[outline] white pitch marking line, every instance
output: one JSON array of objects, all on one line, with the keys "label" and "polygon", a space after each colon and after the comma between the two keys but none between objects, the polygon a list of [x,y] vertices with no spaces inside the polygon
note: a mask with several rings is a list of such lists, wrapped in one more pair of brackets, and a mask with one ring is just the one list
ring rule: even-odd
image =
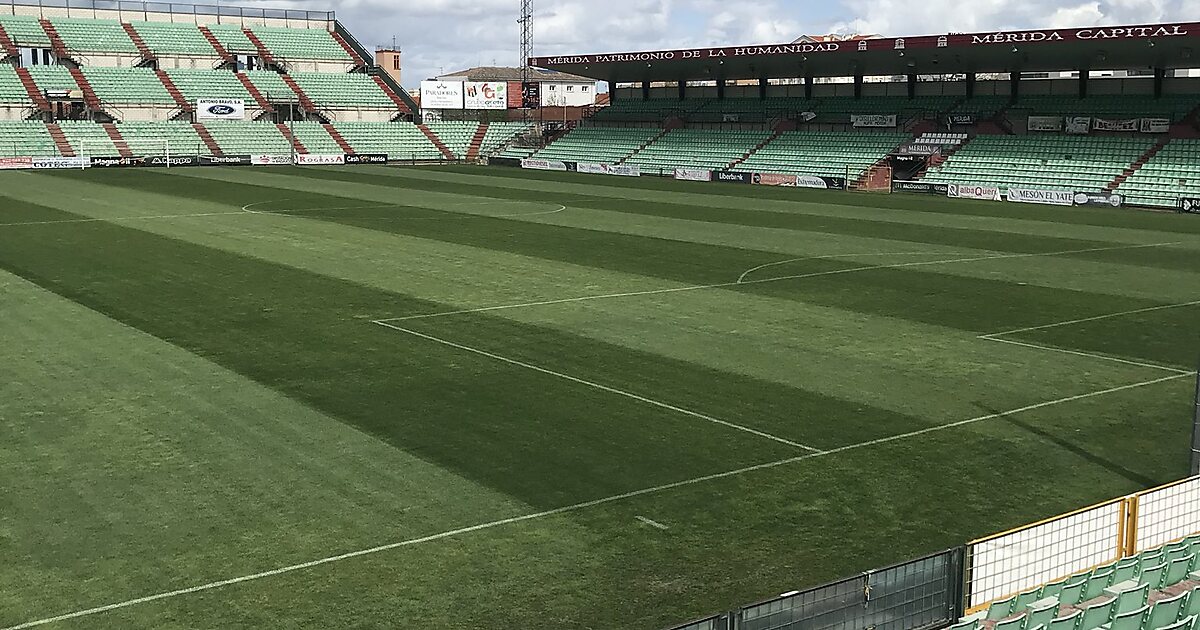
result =
[{"label": "white pitch marking line", "polygon": [[43,225],[102,222],[127,221],[154,219],[166,219],[240,215],[243,212],[214,212],[210,213],[181,214],[167,215],[155,215],[120,217],[102,218],[88,218],[6,223],[0,223],[0,228],[7,227]]},{"label": "white pitch marking line", "polygon": [[624,500],[763,470],[772,469],[798,462],[870,447],[1056,405],[1144,387],[1192,376],[1195,372],[1184,375],[1176,375],[1036,404],[1004,412],[985,415],[970,419],[838,448],[818,453],[812,453],[647,488],[525,515],[492,521],[435,534],[351,552],[262,572],[138,598],[25,623],[0,630],[24,630],[57,622],[75,619],[138,605],[298,571],[322,565],[423,543],[435,541],[502,526],[576,511]]},{"label": "white pitch marking line", "polygon": [[636,394],[552,370],[529,363],[429,335],[382,321],[376,320],[371,323],[447,346],[555,377],[671,411],[754,435],[786,445],[815,453],[824,452],[818,449],[761,431],[677,406],[655,400]]},{"label": "white pitch marking line", "polygon": [[1200,300],[1189,302],[1151,307],[1120,312],[1048,324],[1017,329],[985,335],[984,337],[991,337],[1006,336],[1015,334],[1090,322],[1136,314],[1200,305]]},{"label": "white pitch marking line", "polygon": [[635,519],[645,524],[658,529],[664,531],[669,529],[669,527],[646,517],[640,515],[636,515]]},{"label": "white pitch marking line", "polygon": [[938,252],[902,252],[880,253],[862,253],[840,254],[794,258],[765,264],[750,269],[745,272],[737,279],[736,283],[741,284],[745,282],[746,277],[758,271],[769,268],[795,262],[855,257],[886,256],[911,256],[934,255],[944,255],[951,254],[951,252],[940,251]]},{"label": "white pitch marking line", "polygon": [[606,294],[493,306],[382,319],[380,322],[397,322],[466,314],[590,301],[724,288],[861,272],[885,269],[1006,259],[1055,256],[1082,253],[1158,247],[1175,245],[1179,242],[1092,248],[1039,253],[1007,254],[880,265],[769,278],[701,285],[693,285],[661,289]]},{"label": "white pitch marking line", "polygon": [[983,340],[1023,347],[1046,351],[1050,351],[1078,356],[1104,360],[1139,367],[1173,372],[1177,374],[1190,374],[1186,370],[1155,364],[1124,359],[1107,355],[1074,350],[1007,339],[989,335],[984,335],[976,338]]},{"label": "white pitch marking line", "polygon": [[[269,203],[280,203],[294,199],[286,199],[252,203],[242,206],[242,212],[261,215],[296,217],[305,217],[305,212],[316,211],[326,211],[409,207],[398,204],[389,204],[311,208],[276,210],[253,210],[252,208]],[[509,214],[486,215],[482,214],[458,213],[462,216],[430,217],[379,217],[397,220],[447,220],[485,218],[509,218],[550,215],[564,212],[568,207],[560,204],[555,210]],[[488,204],[493,205],[498,202],[464,202],[455,205],[481,205]],[[419,208],[440,211],[436,208],[427,208],[415,206]],[[453,210],[439,210],[445,212],[453,212]],[[501,203],[506,200],[496,200]]]}]

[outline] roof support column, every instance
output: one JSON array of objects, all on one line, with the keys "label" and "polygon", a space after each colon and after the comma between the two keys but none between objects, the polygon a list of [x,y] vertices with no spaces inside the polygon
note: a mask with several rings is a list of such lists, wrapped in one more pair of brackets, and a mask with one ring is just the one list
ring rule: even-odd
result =
[{"label": "roof support column", "polygon": [[759,90],[759,96],[760,100],[765,100],[767,97],[768,83],[768,79],[764,78],[760,78],[758,86]]},{"label": "roof support column", "polygon": [[1153,94],[1155,99],[1159,99],[1163,96],[1165,77],[1166,79],[1166,68],[1156,67],[1154,70]]},{"label": "roof support column", "polygon": [[650,100],[650,81],[643,81],[641,84],[642,100]]},{"label": "roof support column", "polygon": [[804,94],[806,100],[812,100],[813,96],[813,85],[814,81],[812,76],[811,75],[804,77]]},{"label": "roof support column", "polygon": [[864,77],[861,72],[857,72],[854,76],[854,99],[862,99]]},{"label": "roof support column", "polygon": [[725,79],[718,79],[716,84],[717,90],[717,99],[721,100],[725,99],[726,89],[726,83]]},{"label": "roof support column", "polygon": [[1020,87],[1021,75],[1020,71],[1010,72],[1010,91],[1011,97],[1014,102],[1018,100],[1020,95]]},{"label": "roof support column", "polygon": [[910,100],[916,98],[917,75],[911,73],[907,75],[907,95]]},{"label": "roof support column", "polygon": [[678,97],[681,101],[686,99],[686,94],[687,82],[681,79],[678,83]]},{"label": "roof support column", "polygon": [[966,73],[966,98],[973,98],[975,94],[976,82],[976,75],[974,72]]},{"label": "roof support column", "polygon": [[1090,71],[1082,69],[1078,71],[1078,94],[1081,99],[1086,98],[1088,94],[1088,86],[1090,78]]}]

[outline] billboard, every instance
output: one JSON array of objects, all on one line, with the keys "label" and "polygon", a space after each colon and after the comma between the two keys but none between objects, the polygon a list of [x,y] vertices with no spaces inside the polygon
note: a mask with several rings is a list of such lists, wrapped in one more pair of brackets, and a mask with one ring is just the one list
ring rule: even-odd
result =
[{"label": "billboard", "polygon": [[464,109],[473,110],[503,110],[508,108],[508,85],[504,82],[466,82],[464,89]]},{"label": "billboard", "polygon": [[197,119],[204,120],[242,120],[246,118],[246,113],[244,100],[238,99],[198,99],[196,105]]},{"label": "billboard", "polygon": [[464,101],[464,82],[446,81],[421,81],[421,108],[426,109],[463,109]]},{"label": "billboard", "polygon": [[541,105],[541,84],[535,81],[522,83],[522,108],[533,109],[538,109]]}]

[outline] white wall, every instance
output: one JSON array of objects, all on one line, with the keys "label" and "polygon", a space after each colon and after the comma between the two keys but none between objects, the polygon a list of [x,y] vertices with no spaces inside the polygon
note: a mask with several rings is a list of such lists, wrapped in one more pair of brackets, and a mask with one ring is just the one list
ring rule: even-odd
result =
[{"label": "white wall", "polygon": [[594,105],[596,96],[597,84],[591,83],[541,82],[541,106],[547,106],[584,107]]}]

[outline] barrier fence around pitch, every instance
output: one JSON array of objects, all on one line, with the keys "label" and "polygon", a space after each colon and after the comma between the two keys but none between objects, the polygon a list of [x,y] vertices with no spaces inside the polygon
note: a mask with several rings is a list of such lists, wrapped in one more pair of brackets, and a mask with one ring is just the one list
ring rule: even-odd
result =
[{"label": "barrier fence around pitch", "polygon": [[1004,599],[1178,540],[1200,533],[1200,477],[1192,477],[1123,497],[1114,499],[970,542],[966,548],[964,606],[968,613],[982,610],[992,602]]}]

